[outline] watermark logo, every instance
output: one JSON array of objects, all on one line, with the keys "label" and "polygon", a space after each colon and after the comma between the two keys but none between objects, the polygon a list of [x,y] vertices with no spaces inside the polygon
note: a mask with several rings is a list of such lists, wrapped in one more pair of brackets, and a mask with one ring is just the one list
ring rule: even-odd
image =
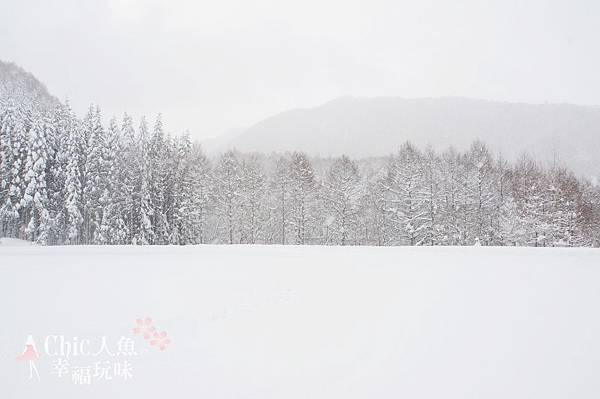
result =
[{"label": "watermark logo", "polygon": [[144,319],[137,319],[135,327],[133,329],[133,333],[141,335],[142,337],[150,343],[150,345],[155,347],[162,351],[166,350],[171,341],[166,331],[158,332],[151,318],[148,317]]},{"label": "watermark logo", "polygon": [[[50,377],[61,379],[69,379],[74,385],[90,385],[97,382],[105,381],[128,381],[134,378],[133,359],[149,351],[146,349],[138,350],[135,337],[121,336],[117,339],[111,341],[107,336],[89,337],[68,337],[64,335],[47,335],[42,338],[39,349],[32,335],[28,335],[22,353],[16,357],[18,363],[27,363],[29,368],[29,380],[41,381],[40,373],[37,366],[42,360],[50,362]],[[150,317],[135,320],[134,335],[139,335],[151,347],[156,348],[160,351],[165,351],[172,342],[166,331],[158,331]]]},{"label": "watermark logo", "polygon": [[29,335],[26,340],[24,349],[22,354],[16,357],[17,362],[27,362],[29,367],[29,379],[32,380],[34,375],[36,376],[38,381],[40,381],[40,376],[37,368],[35,362],[40,358],[39,352],[38,352],[32,335]]}]

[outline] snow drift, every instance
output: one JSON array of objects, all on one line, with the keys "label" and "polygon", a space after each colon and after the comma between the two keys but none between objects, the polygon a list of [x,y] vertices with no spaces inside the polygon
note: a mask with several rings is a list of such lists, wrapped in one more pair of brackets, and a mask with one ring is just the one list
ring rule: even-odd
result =
[{"label": "snow drift", "polygon": [[[174,247],[0,247],[1,380],[0,395],[5,398],[95,398],[118,397],[155,398],[173,397],[252,398],[597,398],[600,394],[600,380],[595,376],[600,359],[600,318],[597,309],[600,299],[600,251],[592,249],[508,248],[472,247],[467,248],[216,246]],[[83,386],[52,376],[51,359],[43,356],[37,361],[41,380],[28,381],[26,365],[14,361],[30,333],[38,342],[47,334],[93,338],[127,336],[136,340],[138,351],[150,346],[132,332],[136,318],[150,316],[173,340],[165,351],[152,351],[132,361],[134,378],[126,382],[114,380]]]}]

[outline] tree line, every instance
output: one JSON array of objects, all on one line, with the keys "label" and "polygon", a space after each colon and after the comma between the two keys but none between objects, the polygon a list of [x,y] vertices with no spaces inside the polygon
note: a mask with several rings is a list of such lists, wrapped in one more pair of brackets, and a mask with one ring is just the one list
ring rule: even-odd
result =
[{"label": "tree line", "polygon": [[301,152],[270,154],[227,152],[210,159],[188,135],[172,136],[165,132],[160,116],[150,125],[144,117],[136,124],[128,115],[104,125],[99,107],[92,106],[82,119],[77,118],[67,104],[43,112],[22,102],[0,99],[0,236],[18,237],[42,244],[130,244],[147,245],[223,243],[231,244],[412,245],[587,246],[600,246],[600,188],[559,165],[544,166],[526,155],[510,163],[476,140],[467,151],[420,149],[407,142],[389,156],[355,160],[345,156],[334,158],[312,158]]}]

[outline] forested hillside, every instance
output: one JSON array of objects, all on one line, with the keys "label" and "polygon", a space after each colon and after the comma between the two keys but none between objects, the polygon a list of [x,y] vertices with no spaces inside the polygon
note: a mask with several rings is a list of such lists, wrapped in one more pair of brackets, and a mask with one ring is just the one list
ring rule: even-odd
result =
[{"label": "forested hillside", "polygon": [[354,159],[344,156],[329,158],[311,157],[302,152],[268,153],[242,153],[231,151],[209,158],[189,135],[173,136],[166,133],[159,116],[153,121],[134,121],[127,115],[104,124],[100,109],[93,105],[82,119],[77,118],[67,104],[60,104],[34,77],[13,64],[0,64],[0,236],[21,238],[44,244],[195,244],[202,243],[364,245],[465,245],[600,246],[600,188],[557,165],[547,168],[526,155],[511,163],[489,150],[483,142],[475,141],[464,153],[451,149],[440,152],[406,143],[390,150],[389,156]]},{"label": "forested hillside", "polygon": [[0,103],[0,219],[0,235],[23,238],[44,244],[164,244],[235,243],[354,245],[473,245],[596,246],[600,245],[600,189],[560,167],[545,169],[526,156],[513,163],[508,163],[489,151],[482,142],[474,142],[464,154],[450,149],[440,153],[406,143],[386,157],[354,160],[345,156],[324,159],[311,158],[300,152],[280,154],[244,154],[230,151],[210,160],[187,135],[173,137],[165,133],[160,117],[151,125],[144,119],[136,123],[127,115],[121,120],[113,119],[104,127],[99,108],[93,106],[81,121],[74,116],[67,105],[57,105],[50,112],[4,97]]},{"label": "forested hillside", "polygon": [[14,103],[18,103],[27,104],[27,106],[39,111],[51,111],[59,102],[56,98],[49,93],[44,84],[37,79],[32,74],[27,72],[20,67],[13,63],[8,63],[0,61],[0,98],[5,103],[9,99]]}]

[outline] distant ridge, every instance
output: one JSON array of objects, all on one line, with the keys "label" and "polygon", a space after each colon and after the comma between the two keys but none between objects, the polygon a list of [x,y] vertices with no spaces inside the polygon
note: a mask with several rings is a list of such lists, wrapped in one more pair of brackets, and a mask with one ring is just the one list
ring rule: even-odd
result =
[{"label": "distant ridge", "polygon": [[17,65],[13,63],[0,61],[0,99],[10,99],[13,101],[20,101],[28,103],[39,109],[49,109],[58,104],[58,99],[49,93],[45,85],[41,82],[33,75]]},{"label": "distant ridge", "polygon": [[451,146],[464,150],[474,139],[481,139],[493,149],[509,159],[514,159],[526,151],[542,162],[558,161],[567,165],[577,173],[592,176],[600,176],[600,106],[582,106],[567,104],[533,104],[498,102],[456,97],[410,99],[404,98],[369,98],[343,97],[313,108],[297,109],[286,111],[261,121],[222,144],[219,149],[235,148],[242,151],[278,151],[301,150],[313,155],[330,156],[345,154],[357,157],[386,155],[394,151],[405,141],[410,141],[421,147],[430,144],[436,148],[441,149]]}]

